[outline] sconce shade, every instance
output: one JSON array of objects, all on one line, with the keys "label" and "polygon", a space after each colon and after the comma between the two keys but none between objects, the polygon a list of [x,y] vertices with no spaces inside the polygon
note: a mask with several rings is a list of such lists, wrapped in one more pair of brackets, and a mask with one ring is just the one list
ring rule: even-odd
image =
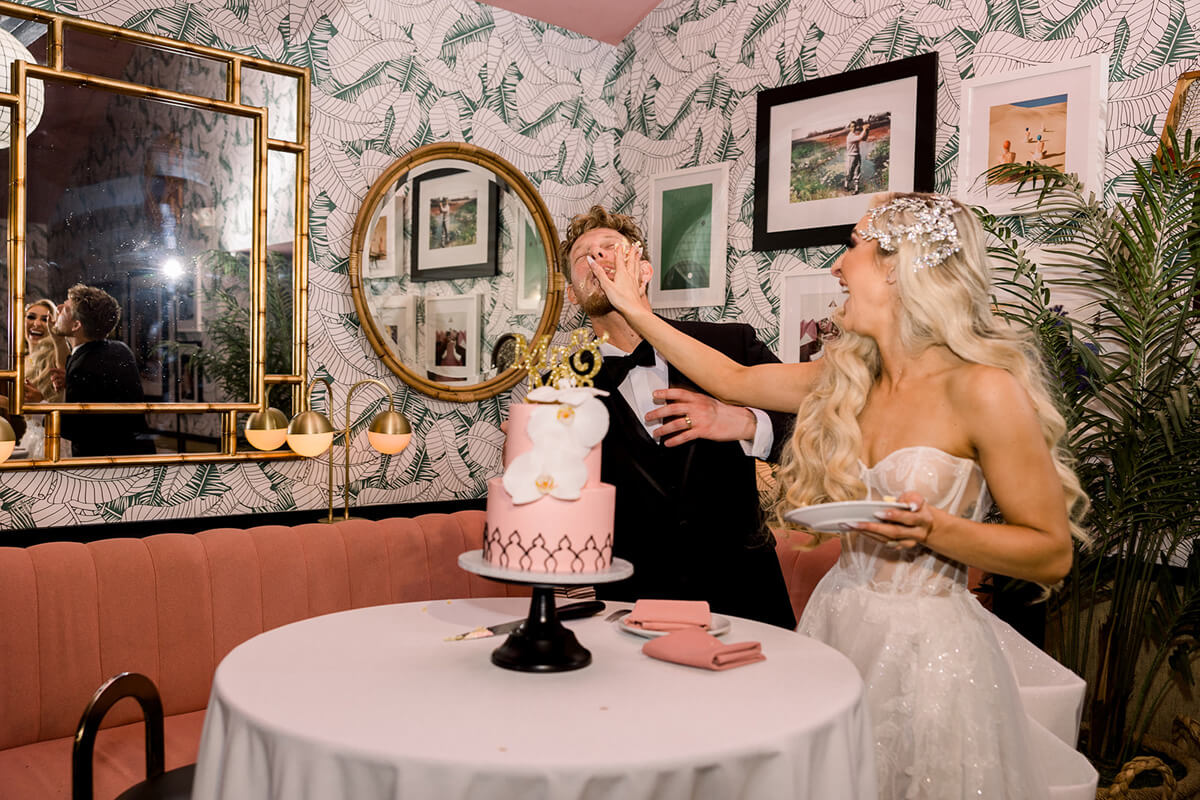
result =
[{"label": "sconce shade", "polygon": [[247,440],[255,449],[267,451],[277,449],[283,445],[287,439],[288,433],[288,419],[279,409],[269,408],[264,412],[256,412],[251,414],[247,420],[244,431]]},{"label": "sconce shade", "polygon": [[16,444],[16,436],[14,430],[6,418],[0,416],[0,462],[6,461],[11,456]]},{"label": "sconce shade", "polygon": [[368,440],[371,446],[378,452],[388,454],[395,454],[404,450],[408,445],[411,439],[411,427],[409,422],[403,414],[390,410],[380,413],[372,422],[368,431]]},{"label": "sconce shade", "polygon": [[[11,64],[18,59],[31,64],[38,63],[29,50],[8,31],[0,29],[0,92],[14,92],[14,88],[9,86],[11,79]],[[32,133],[40,121],[44,107],[44,85],[42,80],[27,80],[26,101],[26,134]],[[12,109],[0,106],[0,150],[9,147]]]},{"label": "sconce shade", "polygon": [[298,414],[288,426],[286,439],[290,448],[299,455],[307,457],[314,457],[324,452],[332,445],[334,430],[329,420],[318,412],[309,410]]}]

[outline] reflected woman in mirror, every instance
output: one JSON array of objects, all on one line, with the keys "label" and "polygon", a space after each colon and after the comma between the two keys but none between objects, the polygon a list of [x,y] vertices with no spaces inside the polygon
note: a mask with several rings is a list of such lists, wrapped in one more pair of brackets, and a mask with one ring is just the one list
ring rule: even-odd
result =
[{"label": "reflected woman in mirror", "polygon": [[[844,524],[840,559],[815,588],[796,629],[843,652],[861,673],[873,729],[879,794],[884,800],[1043,799],[1069,776],[1044,773],[1070,769],[1072,744],[1055,738],[1027,716],[1000,637],[1014,646],[1032,646],[983,607],[968,589],[967,566],[1050,586],[1063,579],[1073,563],[1072,537],[1088,540],[1078,521],[1087,504],[1062,443],[1065,429],[1032,334],[1012,327],[991,312],[991,275],[981,226],[973,211],[940,194],[881,195],[853,229],[845,252],[831,268],[847,298],[831,318],[842,334],[826,343],[820,361],[742,366],[677,331],[642,304],[637,254],[626,254],[611,278],[597,266],[591,270],[612,303],[638,331],[684,373],[724,401],[779,410],[798,409],[795,430],[779,477],[786,508],[852,500],[897,500],[901,504]],[[986,522],[994,501],[1004,521]]]},{"label": "reflected woman in mirror", "polygon": [[[25,402],[63,402],[65,392],[55,388],[52,378],[53,370],[64,368],[70,351],[66,338],[57,335],[53,329],[57,311],[55,306],[50,300],[40,299],[26,306],[25,334],[27,346],[24,358],[24,392]],[[21,441],[30,458],[36,460],[44,458],[44,414],[28,414],[26,418],[27,430]],[[62,446],[69,448],[65,440]],[[62,452],[63,457],[70,452]]]}]

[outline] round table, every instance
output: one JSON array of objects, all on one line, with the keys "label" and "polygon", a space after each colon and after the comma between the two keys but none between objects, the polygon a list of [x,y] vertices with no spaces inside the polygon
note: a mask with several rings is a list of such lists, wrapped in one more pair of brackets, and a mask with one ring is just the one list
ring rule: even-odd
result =
[{"label": "round table", "polygon": [[578,671],[541,674],[498,669],[488,659],[499,638],[444,641],[461,631],[525,616],[528,599],[494,598],[423,602],[365,608],[312,618],[266,632],[233,649],[216,670],[198,760],[193,800],[315,800],[403,798],[548,800],[674,798],[876,798],[873,748],[861,681],[852,663],[830,647],[794,632],[734,617],[724,641],[760,641],[766,661],[720,672],[662,662],[640,652],[644,641],[603,618],[624,603],[611,603],[601,616],[566,623],[593,654],[592,666]]}]

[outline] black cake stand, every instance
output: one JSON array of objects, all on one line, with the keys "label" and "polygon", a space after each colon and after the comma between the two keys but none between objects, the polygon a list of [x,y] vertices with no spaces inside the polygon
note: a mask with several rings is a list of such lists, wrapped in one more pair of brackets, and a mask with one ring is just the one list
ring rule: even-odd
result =
[{"label": "black cake stand", "polygon": [[491,656],[492,662],[501,668],[529,672],[563,672],[583,668],[591,663],[591,653],[579,643],[574,633],[563,626],[557,617],[554,590],[558,586],[587,585],[620,581],[633,574],[633,564],[615,557],[608,570],[588,573],[536,573],[499,567],[484,560],[480,549],[459,554],[458,565],[466,571],[501,582],[532,586],[532,594],[528,618]]}]

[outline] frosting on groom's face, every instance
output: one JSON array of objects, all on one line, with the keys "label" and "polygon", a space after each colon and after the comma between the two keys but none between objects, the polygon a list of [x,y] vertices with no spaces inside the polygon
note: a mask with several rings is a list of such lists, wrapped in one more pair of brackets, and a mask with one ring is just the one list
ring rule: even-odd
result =
[{"label": "frosting on groom's face", "polygon": [[586,232],[575,241],[569,254],[571,281],[567,288],[568,300],[580,306],[588,316],[601,316],[613,311],[613,307],[593,274],[588,260],[589,256],[612,276],[615,269],[619,244],[629,245],[629,241],[617,231],[606,228],[596,228]]}]

